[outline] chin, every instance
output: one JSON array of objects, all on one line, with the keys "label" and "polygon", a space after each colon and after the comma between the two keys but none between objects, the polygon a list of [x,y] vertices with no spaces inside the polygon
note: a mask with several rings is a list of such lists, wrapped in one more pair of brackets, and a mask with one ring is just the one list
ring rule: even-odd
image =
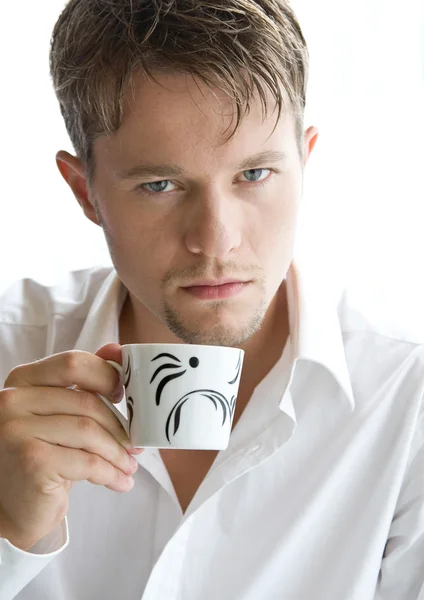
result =
[{"label": "chin", "polygon": [[239,347],[246,343],[251,338],[253,334],[252,332],[244,332],[228,330],[228,329],[224,331],[219,328],[208,331],[190,330],[187,329],[183,330],[173,331],[184,343],[191,344],[216,346]]},{"label": "chin", "polygon": [[167,310],[165,316],[165,321],[170,331],[185,343],[190,344],[226,346],[231,347],[239,347],[247,342],[260,328],[265,314],[263,310],[259,310],[253,315],[251,314],[244,319],[238,315],[238,319],[224,319],[217,314],[206,317],[196,323],[190,322],[171,310]]}]

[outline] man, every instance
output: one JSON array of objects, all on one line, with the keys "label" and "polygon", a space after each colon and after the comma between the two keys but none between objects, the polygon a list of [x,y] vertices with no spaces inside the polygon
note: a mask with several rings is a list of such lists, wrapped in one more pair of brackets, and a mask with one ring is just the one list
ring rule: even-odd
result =
[{"label": "man", "polygon": [[[305,166],[319,134],[316,128],[302,129],[308,63],[306,45],[294,14],[284,0],[155,1],[133,0],[70,0],[55,27],[51,53],[51,71],[65,121],[78,156],[59,151],[56,162],[87,218],[103,228],[115,269],[93,269],[72,274],[64,286],[46,289],[33,282],[17,283],[2,299],[0,313],[4,389],[0,391],[0,597],[24,600],[115,598],[130,600],[270,600],[416,600],[424,598],[423,377],[424,347],[377,329],[349,305],[344,294],[334,306],[319,285],[308,280],[292,258]],[[149,342],[191,343],[234,346],[246,350],[230,445],[224,452],[147,449],[137,453],[98,393],[122,402],[123,388],[106,359],[121,361],[120,344]]]}]

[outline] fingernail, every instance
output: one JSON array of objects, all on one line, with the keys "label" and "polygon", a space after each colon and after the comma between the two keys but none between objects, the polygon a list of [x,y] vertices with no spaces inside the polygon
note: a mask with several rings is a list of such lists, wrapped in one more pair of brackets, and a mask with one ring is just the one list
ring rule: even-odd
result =
[{"label": "fingernail", "polygon": [[141,454],[144,450],[144,448],[136,448],[132,447],[127,451],[131,454]]},{"label": "fingernail", "polygon": [[121,383],[119,382],[117,386],[112,395],[112,400],[116,403],[121,401],[123,397],[123,393],[124,389]]}]

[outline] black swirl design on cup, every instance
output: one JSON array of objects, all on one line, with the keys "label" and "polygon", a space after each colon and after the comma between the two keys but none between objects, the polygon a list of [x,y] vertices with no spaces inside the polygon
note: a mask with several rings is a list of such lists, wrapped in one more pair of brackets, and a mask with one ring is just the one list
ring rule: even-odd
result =
[{"label": "black swirl design on cup", "polygon": [[[222,411],[222,425],[223,427],[228,417],[232,422],[237,396],[233,395],[230,401],[220,392],[212,389],[200,389],[187,392],[175,403],[168,416],[165,426],[165,432],[168,442],[171,443],[171,437],[175,436],[179,429],[181,423],[182,411],[183,406],[192,398],[196,395],[200,395],[213,403],[216,410],[220,407]],[[180,359],[173,355],[166,353],[161,353],[151,360],[153,362],[162,358],[169,359],[174,362],[167,362],[156,369],[149,383],[152,384],[159,374],[171,370],[175,371],[166,375],[160,381],[157,387],[155,395],[156,405],[160,406],[161,396],[167,384],[179,377],[183,376],[187,371]],[[234,386],[239,380],[241,373],[242,354],[240,350],[237,364],[235,370],[235,377],[227,383]],[[199,358],[194,356],[189,359],[188,363],[191,368],[197,368],[200,363]],[[173,424],[173,430],[171,433],[171,426]]]},{"label": "black swirl design on cup", "polygon": [[236,368],[236,374],[234,379],[228,382],[231,385],[235,384],[238,381],[241,374],[241,363],[242,355],[241,351],[240,351],[238,360]]},{"label": "black swirl design on cup", "polygon": [[134,415],[134,401],[132,397],[127,395],[127,390],[130,383],[132,373],[131,360],[128,356],[128,363],[125,372],[126,379],[124,383],[124,387],[126,392],[126,399],[128,413],[129,423],[129,431],[131,431],[131,427]]},{"label": "black swirl design on cup", "polygon": [[185,367],[183,367],[180,359],[168,353],[161,353],[152,359],[151,363],[162,358],[168,358],[175,362],[169,362],[160,366],[154,373],[150,381],[150,385],[161,372],[171,369],[181,369],[177,372],[175,372],[165,376],[160,382],[156,390],[155,398],[156,402],[156,407],[160,405],[161,396],[164,389],[167,384],[173,380],[182,376],[186,373],[187,369],[181,370]]},{"label": "black swirl design on cup", "polygon": [[165,431],[168,442],[171,443],[170,436],[170,428],[173,419],[173,431],[171,435],[175,436],[180,426],[182,409],[185,403],[193,396],[199,394],[212,402],[217,410],[219,404],[222,410],[223,418],[221,426],[223,426],[228,417],[232,418],[232,412],[230,404],[224,395],[214,390],[204,389],[206,390],[195,390],[188,393],[178,400],[170,412],[166,422]]}]

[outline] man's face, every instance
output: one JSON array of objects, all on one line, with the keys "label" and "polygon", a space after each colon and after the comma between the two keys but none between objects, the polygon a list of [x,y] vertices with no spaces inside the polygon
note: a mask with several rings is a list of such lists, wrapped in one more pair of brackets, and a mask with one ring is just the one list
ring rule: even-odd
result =
[{"label": "man's face", "polygon": [[[218,89],[212,91],[183,75],[162,75],[157,78],[162,86],[143,78],[137,81],[134,98],[127,97],[124,123],[115,135],[98,139],[95,143],[96,176],[94,190],[98,218],[103,227],[117,273],[129,291],[134,311],[164,331],[163,341],[169,341],[169,331],[186,343],[241,346],[259,329],[277,291],[285,278],[291,262],[303,182],[303,166],[297,150],[294,119],[290,113],[283,114],[274,132],[276,112],[264,120],[258,97],[232,139],[227,141],[234,124],[234,108]],[[217,283],[223,280],[244,283],[217,288],[205,287],[205,283]],[[250,160],[254,156],[264,152],[273,153],[267,157]],[[141,166],[151,172],[137,172],[135,168]],[[132,170],[132,177],[124,173]]]}]

